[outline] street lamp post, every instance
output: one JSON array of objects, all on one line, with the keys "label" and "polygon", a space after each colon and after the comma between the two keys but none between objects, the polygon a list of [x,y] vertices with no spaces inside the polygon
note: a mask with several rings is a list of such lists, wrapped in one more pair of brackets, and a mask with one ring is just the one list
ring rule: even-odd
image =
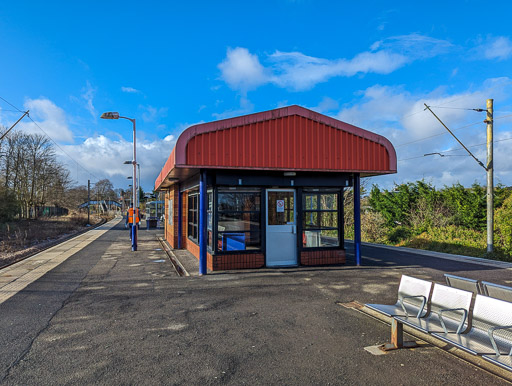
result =
[{"label": "street lamp post", "polygon": [[133,168],[133,199],[134,207],[132,221],[132,227],[131,231],[132,237],[132,251],[137,251],[137,225],[135,222],[136,217],[136,213],[138,213],[138,209],[136,206],[137,202],[136,195],[137,189],[137,185],[136,164],[137,166],[136,157],[136,120],[128,117],[120,116],[118,112],[104,112],[100,118],[105,119],[126,119],[132,122],[133,126],[133,158],[132,162]]},{"label": "street lamp post", "polygon": [[[141,184],[140,167],[140,163],[137,163],[138,173],[139,189],[140,191]],[[124,161],[124,164],[132,164],[132,161]],[[139,194],[139,192],[138,191],[137,194],[137,198]],[[138,208],[141,205],[137,205]]]}]

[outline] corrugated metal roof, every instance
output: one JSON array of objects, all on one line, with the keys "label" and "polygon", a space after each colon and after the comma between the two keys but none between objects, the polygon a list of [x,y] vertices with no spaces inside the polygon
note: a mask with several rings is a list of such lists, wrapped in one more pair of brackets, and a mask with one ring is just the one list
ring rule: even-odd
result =
[{"label": "corrugated metal roof", "polygon": [[291,106],[274,110],[193,126],[185,130],[178,139],[175,147],[155,183],[155,189],[160,188],[166,178],[181,168],[186,169],[213,168],[234,169],[314,171],[357,172],[369,175],[396,173],[396,154],[392,145],[386,138],[354,126],[298,106]]}]

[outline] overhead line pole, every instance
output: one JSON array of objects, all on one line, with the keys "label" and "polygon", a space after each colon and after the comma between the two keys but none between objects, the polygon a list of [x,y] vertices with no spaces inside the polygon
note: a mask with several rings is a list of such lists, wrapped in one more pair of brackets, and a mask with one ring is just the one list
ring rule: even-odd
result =
[{"label": "overhead line pole", "polygon": [[[487,125],[487,166],[486,166],[472,154],[470,150],[465,146],[429,107],[425,102],[424,105],[445,128],[457,141],[475,160],[480,166],[486,170],[487,176],[487,191],[486,195],[487,207],[487,253],[493,253],[494,225],[494,194],[493,171],[493,99],[487,99],[486,104],[486,109],[472,109],[481,112],[486,111],[487,114],[485,122]],[[431,153],[425,155],[436,154],[440,154],[438,153]]]},{"label": "overhead line pole", "polygon": [[90,180],[88,180],[88,206],[87,204],[88,219],[87,224],[90,225]]},{"label": "overhead line pole", "polygon": [[493,194],[494,194],[493,171],[493,99],[487,99],[486,104],[487,110],[487,114],[485,122],[487,125],[487,196],[487,252],[492,253],[494,248],[493,247],[494,213],[494,199]]},{"label": "overhead line pole", "polygon": [[6,132],[4,132],[0,138],[0,140],[3,140],[4,137],[20,122],[25,116],[29,114],[29,110],[27,110]]}]

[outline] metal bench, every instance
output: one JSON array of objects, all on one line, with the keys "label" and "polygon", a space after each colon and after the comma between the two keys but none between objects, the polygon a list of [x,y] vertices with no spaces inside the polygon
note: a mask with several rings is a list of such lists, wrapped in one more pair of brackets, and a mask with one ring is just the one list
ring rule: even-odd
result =
[{"label": "metal bench", "polygon": [[373,310],[390,317],[397,316],[405,316],[414,315],[417,317],[423,317],[429,314],[429,306],[428,302],[432,287],[432,282],[419,279],[405,275],[402,275],[398,291],[398,299],[396,303],[392,305],[376,304],[365,304],[365,306]]},{"label": "metal bench", "polygon": [[471,292],[435,283],[430,302],[430,312],[427,316],[419,318],[415,316],[394,316],[398,323],[404,324],[419,330],[425,333],[442,332],[448,333],[453,332],[459,334],[465,331],[468,327],[467,323],[473,295]]},{"label": "metal bench", "polygon": [[473,292],[475,294],[482,294],[479,284],[478,280],[471,279],[457,276],[449,274],[444,274],[446,282],[448,286],[464,290]]},{"label": "metal bench", "polygon": [[482,289],[482,293],[487,296],[507,301],[512,303],[512,287],[505,286],[492,283],[484,281],[481,282]]},{"label": "metal bench", "polygon": [[463,334],[451,333],[452,332],[434,333],[432,335],[463,350],[475,355],[484,355],[487,360],[498,360],[503,356],[507,356],[511,354],[512,342],[512,303],[478,294],[476,297],[471,322],[471,327],[469,331]]}]

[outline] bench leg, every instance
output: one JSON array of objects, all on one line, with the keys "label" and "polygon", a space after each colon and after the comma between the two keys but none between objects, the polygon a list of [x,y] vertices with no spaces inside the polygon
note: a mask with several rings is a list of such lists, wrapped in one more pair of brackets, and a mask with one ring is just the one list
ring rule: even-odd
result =
[{"label": "bench leg", "polygon": [[394,348],[398,349],[399,348],[403,348],[404,344],[403,339],[403,324],[393,318],[391,324],[391,343],[393,347]]},{"label": "bench leg", "polygon": [[392,317],[391,326],[391,343],[388,343],[381,346],[382,351],[388,351],[405,348],[414,348],[419,346],[415,341],[404,341],[403,336],[403,323],[393,318]]}]

